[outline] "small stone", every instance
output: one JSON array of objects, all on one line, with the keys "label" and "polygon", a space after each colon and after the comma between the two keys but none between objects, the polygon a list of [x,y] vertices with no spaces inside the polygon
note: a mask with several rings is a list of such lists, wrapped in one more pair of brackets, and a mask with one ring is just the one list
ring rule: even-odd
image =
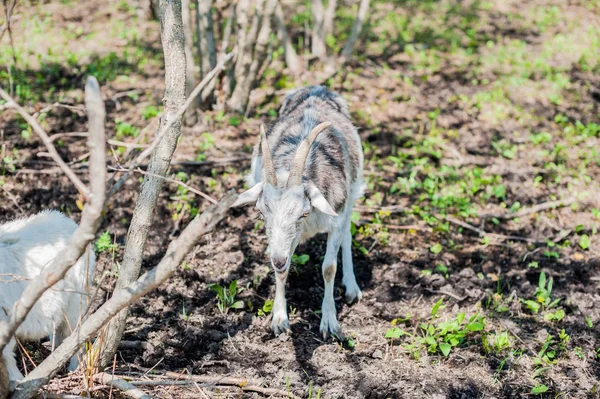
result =
[{"label": "small stone", "polygon": [[380,350],[378,349],[373,352],[372,357],[376,359],[383,359],[383,352]]},{"label": "small stone", "polygon": [[290,337],[289,336],[287,333],[283,333],[279,335],[278,338],[281,342],[285,342],[289,340]]}]

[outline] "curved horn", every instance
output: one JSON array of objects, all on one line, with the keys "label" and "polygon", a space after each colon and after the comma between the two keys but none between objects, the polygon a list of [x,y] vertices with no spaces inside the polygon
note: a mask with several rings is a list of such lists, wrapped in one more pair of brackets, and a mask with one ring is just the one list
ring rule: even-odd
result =
[{"label": "curved horn", "polygon": [[287,183],[287,188],[300,185],[302,181],[302,177],[304,170],[306,160],[313,142],[321,132],[332,124],[329,122],[323,122],[312,129],[312,130],[307,137],[299,146],[295,154],[290,170],[290,172]]},{"label": "curved horn", "polygon": [[264,125],[261,124],[260,129],[261,139],[261,144],[263,165],[265,177],[266,182],[274,186],[277,186],[277,179],[273,162],[270,150],[268,146]]}]

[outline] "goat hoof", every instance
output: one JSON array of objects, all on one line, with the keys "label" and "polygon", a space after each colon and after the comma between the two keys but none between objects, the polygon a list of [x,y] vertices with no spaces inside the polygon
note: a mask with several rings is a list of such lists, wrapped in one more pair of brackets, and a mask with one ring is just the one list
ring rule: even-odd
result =
[{"label": "goat hoof", "polygon": [[291,333],[291,329],[290,324],[288,319],[278,319],[274,318],[271,324],[271,328],[275,336],[279,336],[280,334],[287,333]]},{"label": "goat hoof", "polygon": [[320,327],[320,331],[325,341],[330,336],[337,340],[341,342],[345,342],[345,337],[337,321],[333,322],[322,319]]},{"label": "goat hoof", "polygon": [[346,285],[345,292],[345,300],[347,304],[351,304],[355,302],[357,302],[361,300],[363,295],[362,292],[356,283],[352,284],[350,284]]}]

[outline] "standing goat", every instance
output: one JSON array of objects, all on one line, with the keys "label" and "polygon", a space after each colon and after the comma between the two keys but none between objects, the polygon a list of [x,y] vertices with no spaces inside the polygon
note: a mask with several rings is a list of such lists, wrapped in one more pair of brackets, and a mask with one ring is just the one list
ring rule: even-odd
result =
[{"label": "standing goat", "polygon": [[[0,321],[8,320],[8,314],[25,289],[29,280],[38,276],[42,270],[64,251],[77,227],[76,223],[58,211],[45,211],[28,218],[17,220],[0,225]],[[65,277],[44,293],[31,310],[16,332],[16,338],[27,340],[39,340],[48,336],[53,336],[53,345],[58,346],[84,318],[87,308],[87,296],[95,267],[95,255],[92,249],[88,248],[83,255],[67,273]],[[11,381],[21,380],[23,376],[17,367],[14,352],[16,342],[14,336],[3,351],[2,355]],[[78,365],[77,354],[70,360],[69,369],[74,370]]]},{"label": "standing goat", "polygon": [[285,286],[292,256],[298,244],[320,232],[328,232],[327,247],[322,267],[322,273],[325,285],[320,330],[325,338],[328,334],[343,338],[337,319],[334,298],[334,286],[339,248],[342,247],[343,274],[346,301],[350,303],[363,297],[354,275],[352,259],[351,214],[354,201],[362,195],[363,154],[359,135],[351,122],[347,104],[342,97],[321,86],[310,86],[294,92],[287,97],[281,107],[278,120],[270,126],[267,133],[261,128],[261,137],[254,149],[251,173],[246,177],[251,188],[240,195],[234,206],[255,202],[265,222],[269,245],[267,250],[276,275],[276,290],[271,327],[276,335],[290,329],[285,296]]}]

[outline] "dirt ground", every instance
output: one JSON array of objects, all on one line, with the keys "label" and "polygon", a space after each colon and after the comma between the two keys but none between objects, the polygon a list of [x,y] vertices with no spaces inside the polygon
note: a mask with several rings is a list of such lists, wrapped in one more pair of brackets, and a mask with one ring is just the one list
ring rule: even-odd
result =
[{"label": "dirt ground", "polygon": [[[345,305],[340,274],[336,280],[337,315],[350,342],[324,341],[318,332],[323,288],[320,265],[325,249],[325,236],[316,236],[295,252],[310,256],[294,265],[287,292],[293,334],[275,338],[270,331],[270,315],[262,308],[274,292],[274,277],[264,253],[266,237],[253,208],[232,209],[228,218],[198,246],[170,281],[133,305],[115,368],[121,376],[136,371],[136,366],[201,375],[244,377],[304,398],[584,398],[598,398],[599,379],[600,270],[598,228],[599,133],[593,125],[600,120],[600,78],[597,55],[600,32],[598,1],[375,1],[358,51],[347,67],[325,83],[346,98],[364,143],[366,195],[357,205],[354,259],[357,279],[365,297],[359,304]],[[76,5],[67,1],[38,4],[20,12],[13,34],[25,86],[16,91],[32,113],[56,102],[80,107],[82,103],[82,83],[85,73],[101,73],[109,136],[127,142],[134,138],[118,134],[124,122],[140,129],[147,125],[142,111],[160,102],[164,85],[157,23],[142,21],[136,8],[124,2],[83,0]],[[252,96],[252,107],[247,118],[206,110],[204,123],[184,128],[170,174],[217,199],[232,187],[240,192],[260,123],[271,121],[287,89],[318,81],[316,72],[294,82],[283,75],[276,58]],[[0,112],[1,158],[0,222],[46,209],[60,209],[79,220],[78,192],[43,154],[44,146],[11,111]],[[208,203],[170,183],[160,197],[143,264],[144,271],[157,263],[172,238]],[[140,182],[132,178],[110,201],[100,232],[108,231],[117,247],[99,254],[97,279],[101,298],[111,294]],[[399,328],[417,338],[424,335],[421,323],[449,321],[460,313],[485,316],[484,331],[472,331],[446,356],[405,336],[395,339],[385,338],[389,329]],[[210,386],[143,386],[143,391],[160,398],[263,397],[219,382]],[[44,114],[43,124],[50,134],[86,131],[85,113],[55,106]],[[59,153],[86,179],[84,137],[60,137]],[[244,309],[220,313],[211,284],[227,285],[236,279]],[[552,299],[561,299],[557,306],[532,313],[525,301],[537,299],[541,273],[553,279]],[[480,216],[487,213],[502,214],[569,197],[577,199],[572,206],[559,206],[506,219]],[[61,375],[49,385],[48,392],[82,394],[81,378]],[[490,350],[483,341],[502,332],[508,333],[508,346]],[[36,361],[48,354],[47,345],[26,344]],[[55,55],[59,50],[73,52],[76,61],[69,61]],[[432,307],[443,297],[444,301],[437,318],[431,319]],[[6,38],[2,41],[2,60],[10,61]],[[119,165],[119,149],[113,145],[111,165]],[[563,317],[554,321],[544,316],[562,309]],[[100,387],[94,397],[109,397],[109,391]]]}]

